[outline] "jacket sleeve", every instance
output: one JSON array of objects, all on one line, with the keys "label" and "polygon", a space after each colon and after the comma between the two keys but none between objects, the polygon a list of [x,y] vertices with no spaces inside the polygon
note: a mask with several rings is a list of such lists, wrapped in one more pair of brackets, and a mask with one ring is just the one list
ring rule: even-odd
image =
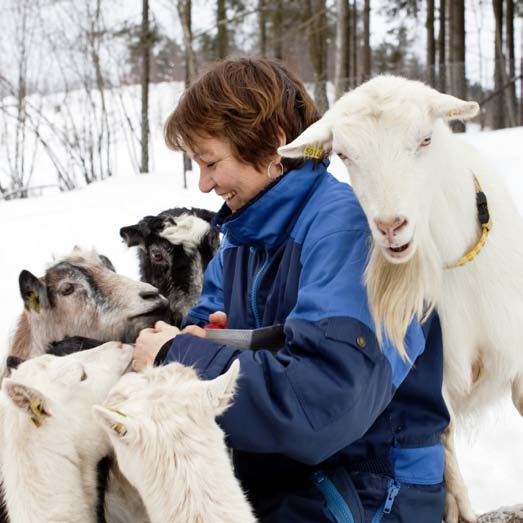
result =
[{"label": "jacket sleeve", "polygon": [[[390,401],[396,389],[410,370],[410,364],[401,360],[396,350],[387,340],[379,347],[373,329],[363,282],[363,273],[368,255],[368,232],[344,230],[321,237],[310,245],[303,244],[301,259],[302,267],[297,303],[285,323],[286,345],[276,354],[266,351],[242,351],[188,335],[176,336],[165,361],[179,361],[197,368],[204,379],[211,379],[224,372],[234,359],[240,360],[240,378],[234,404],[223,416],[220,423],[228,435],[233,448],[250,452],[283,454],[307,464],[317,464],[364,435]],[[413,322],[407,335],[406,345],[411,361],[415,360],[424,350],[424,335],[419,325]]]},{"label": "jacket sleeve", "polygon": [[208,265],[204,275],[202,292],[196,306],[190,310],[188,314],[182,323],[182,328],[188,325],[194,325],[203,326],[209,323],[208,319],[210,314],[217,311],[224,311],[224,303],[222,286],[223,266],[223,250],[225,242],[222,242],[220,247]]}]

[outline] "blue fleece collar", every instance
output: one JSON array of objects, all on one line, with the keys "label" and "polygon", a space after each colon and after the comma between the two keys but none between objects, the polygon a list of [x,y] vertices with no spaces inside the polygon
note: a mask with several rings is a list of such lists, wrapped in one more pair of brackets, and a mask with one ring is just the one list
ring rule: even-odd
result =
[{"label": "blue fleece collar", "polygon": [[257,246],[272,247],[278,245],[288,237],[292,225],[299,214],[299,210],[303,207],[319,182],[327,173],[328,162],[321,163],[314,167],[314,162],[310,159],[301,168],[290,171],[282,177],[278,179],[250,202],[235,213],[231,212],[225,204],[217,214],[213,222],[216,227],[230,239],[233,243]]}]

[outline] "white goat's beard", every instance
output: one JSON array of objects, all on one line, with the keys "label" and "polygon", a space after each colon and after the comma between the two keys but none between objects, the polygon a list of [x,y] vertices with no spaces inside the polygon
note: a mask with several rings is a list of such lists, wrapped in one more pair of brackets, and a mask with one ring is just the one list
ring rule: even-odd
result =
[{"label": "white goat's beard", "polygon": [[410,260],[404,263],[394,264],[385,259],[382,249],[374,241],[365,275],[370,311],[376,327],[376,335],[381,346],[383,339],[383,331],[397,349],[403,360],[409,360],[404,341],[407,330],[413,318],[422,321],[427,318],[434,308],[438,298],[442,275],[442,263],[437,249],[429,234],[421,235],[416,250]]}]

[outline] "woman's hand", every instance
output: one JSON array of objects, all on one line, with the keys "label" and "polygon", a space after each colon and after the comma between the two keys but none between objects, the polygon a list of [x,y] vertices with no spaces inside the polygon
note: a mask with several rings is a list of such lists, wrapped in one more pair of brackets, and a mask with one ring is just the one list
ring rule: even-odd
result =
[{"label": "woman's hand", "polygon": [[[226,325],[227,317],[226,312],[218,311],[209,315],[209,325],[217,324]],[[202,338],[206,337],[206,329],[199,327],[195,325],[189,325],[182,330],[182,334],[191,334]]]},{"label": "woman's hand", "polygon": [[226,324],[227,322],[227,314],[222,311],[218,311],[209,315],[209,323],[214,324],[219,324],[217,323]]},{"label": "woman's hand", "polygon": [[156,323],[154,328],[149,328],[141,330],[137,339],[134,353],[132,366],[133,370],[140,372],[144,370],[147,366],[152,365],[158,353],[164,344],[175,337],[181,331],[176,327],[172,326],[162,321]]}]

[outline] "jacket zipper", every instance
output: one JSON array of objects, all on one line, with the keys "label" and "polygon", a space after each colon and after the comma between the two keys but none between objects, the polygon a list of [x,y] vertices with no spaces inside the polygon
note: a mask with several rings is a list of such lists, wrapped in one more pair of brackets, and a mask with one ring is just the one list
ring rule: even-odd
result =
[{"label": "jacket zipper", "polygon": [[260,278],[266,267],[269,258],[267,250],[264,250],[264,258],[261,266],[254,278],[252,287],[251,292],[251,306],[253,313],[255,321],[255,327],[257,328],[261,327],[261,324],[257,308],[257,292]]},{"label": "jacket zipper", "polygon": [[401,485],[397,480],[390,480],[387,493],[387,497],[384,503],[377,512],[373,518],[371,523],[380,523],[384,515],[390,513],[396,497],[400,491]]}]

